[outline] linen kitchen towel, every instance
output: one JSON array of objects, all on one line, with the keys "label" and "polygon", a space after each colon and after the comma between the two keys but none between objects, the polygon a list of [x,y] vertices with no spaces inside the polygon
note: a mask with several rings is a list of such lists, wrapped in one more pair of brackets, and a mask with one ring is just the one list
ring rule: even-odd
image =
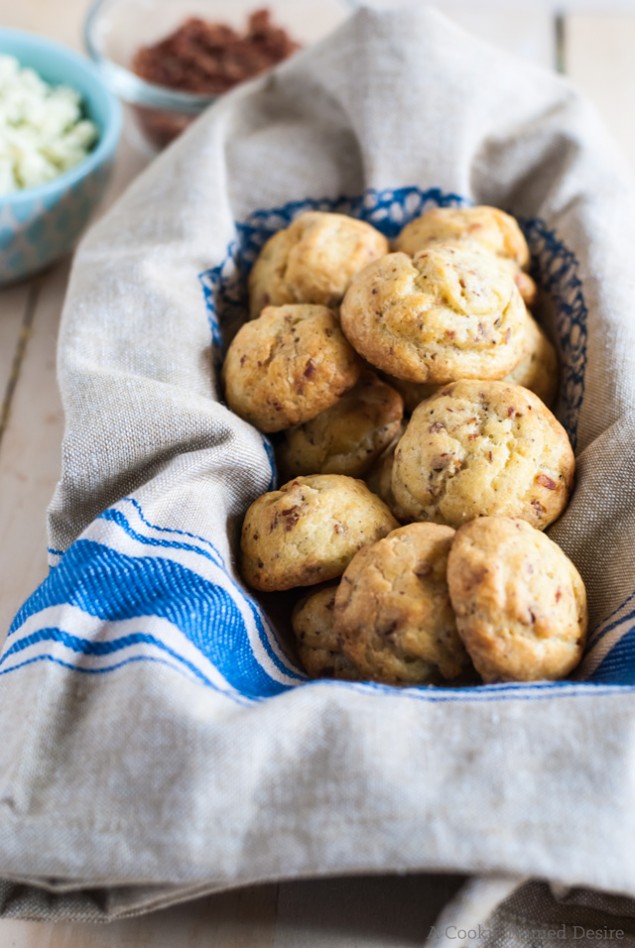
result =
[{"label": "linen kitchen towel", "polygon": [[[370,872],[439,871],[486,877],[461,896],[482,919],[525,878],[545,880],[570,908],[583,888],[635,896],[635,318],[635,199],[628,173],[595,115],[567,82],[469,38],[431,10],[375,12],[362,9],[326,40],[221,100],[147,170],[83,241],[75,260],[60,336],[59,377],[66,417],[62,476],[50,510],[51,574],[17,614],[0,657],[0,870],[4,914],[113,918],[198,894],[265,880]],[[588,653],[575,681],[437,689],[307,680],[285,647],[282,627],[242,584],[236,569],[236,536],[246,506],[275,481],[268,441],[223,404],[217,378],[222,345],[245,317],[245,277],[263,241],[305,209],[335,210],[362,217],[390,236],[426,208],[467,202],[494,204],[520,217],[532,251],[535,276],[545,294],[541,317],[558,346],[562,368],[558,413],[576,448],[579,471],[571,505],[549,533],[576,563],[588,587],[591,625]]]}]

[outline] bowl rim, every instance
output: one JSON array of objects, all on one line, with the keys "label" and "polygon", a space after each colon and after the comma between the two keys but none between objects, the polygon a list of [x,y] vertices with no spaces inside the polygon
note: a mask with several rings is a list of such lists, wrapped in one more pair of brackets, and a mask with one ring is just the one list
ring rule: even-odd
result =
[{"label": "bowl rim", "polygon": [[111,0],[93,0],[86,12],[83,24],[83,36],[84,46],[90,58],[121,98],[127,103],[160,110],[184,112],[188,114],[196,115],[218,100],[219,94],[194,93],[178,90],[146,81],[129,69],[116,63],[100,51],[94,37],[97,21],[102,10]]},{"label": "bowl rim", "polygon": [[109,115],[95,147],[78,164],[63,172],[45,184],[25,188],[0,196],[0,207],[8,204],[15,205],[29,202],[53,195],[58,191],[72,188],[83,178],[97,168],[108,155],[116,150],[123,123],[121,104],[109,88],[93,64],[86,57],[66,46],[42,35],[23,30],[1,27],[0,32],[0,41],[4,34],[25,41],[33,47],[45,48],[61,58],[71,60],[90,78],[105,97],[109,107]]}]

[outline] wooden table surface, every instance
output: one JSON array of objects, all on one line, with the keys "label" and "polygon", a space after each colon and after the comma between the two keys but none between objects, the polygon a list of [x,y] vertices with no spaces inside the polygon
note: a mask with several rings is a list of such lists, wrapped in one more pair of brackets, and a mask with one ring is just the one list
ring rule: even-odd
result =
[{"label": "wooden table surface", "polygon": [[[101,926],[60,923],[55,925],[13,920],[0,921],[1,948],[123,948],[127,946],[243,948],[316,948],[327,944],[340,948],[421,945],[432,921],[422,905],[422,892],[434,890],[440,901],[455,889],[457,880],[415,876],[363,879],[327,880],[264,886],[204,899],[144,917]],[[38,278],[0,292],[0,551],[0,634],[4,634],[17,608],[47,574],[45,512],[58,478],[63,419],[55,376],[55,355],[59,318],[67,282],[68,261],[64,261]],[[598,106],[609,129],[635,166],[635,130],[631,105],[635,96],[635,0],[572,0],[556,4],[556,0],[497,0],[476,4],[467,0],[437,0],[436,5],[471,31],[549,68],[558,68],[573,78]],[[87,0],[0,0],[0,25],[37,31],[79,49],[80,27]],[[125,126],[114,177],[102,209],[109,205],[149,160],[131,124]]]}]

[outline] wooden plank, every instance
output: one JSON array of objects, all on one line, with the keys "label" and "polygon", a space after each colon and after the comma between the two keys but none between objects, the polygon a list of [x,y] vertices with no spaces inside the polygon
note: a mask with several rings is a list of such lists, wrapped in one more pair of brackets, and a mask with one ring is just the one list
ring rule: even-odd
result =
[{"label": "wooden plank", "polygon": [[275,921],[276,885],[267,885],[212,896],[149,915],[105,925],[99,925],[62,922],[55,924],[9,920],[0,921],[0,944],[15,948],[127,948],[211,948],[275,948]]},{"label": "wooden plank", "polygon": [[[24,335],[23,360],[13,395],[4,444],[0,445],[0,548],[11,551],[11,557],[4,557],[0,580],[0,641],[17,607],[46,574],[46,509],[57,481],[63,421],[54,370],[57,329],[66,285],[68,261],[50,272],[39,286],[32,281],[16,290],[5,291],[0,299],[0,393],[4,393],[15,359],[15,353],[25,319],[31,324]],[[84,948],[87,944],[112,948],[152,946],[158,948],[202,948],[212,942],[220,948],[273,945],[276,899],[276,886],[262,886],[201,900],[166,911],[102,927],[68,923],[48,924],[6,919],[0,921],[0,943],[20,948]],[[80,22],[85,9],[85,0],[68,0],[62,5],[36,0],[15,4],[10,0],[0,0],[0,22],[16,28],[30,29],[80,48]],[[114,174],[100,213],[104,211],[148,161],[149,154],[139,144],[139,137],[128,119]]]},{"label": "wooden plank", "polygon": [[566,72],[588,96],[598,109],[613,137],[635,169],[635,128],[631,119],[635,68],[633,53],[635,41],[635,10],[629,14],[574,13],[567,16],[564,26],[564,55]]},{"label": "wooden plank", "polygon": [[55,268],[38,283],[32,324],[23,362],[10,407],[8,421],[0,448],[0,548],[10,553],[4,560],[0,576],[0,628],[4,632],[21,601],[37,586],[46,573],[46,533],[45,512],[58,477],[61,436],[63,423],[55,376],[55,354],[58,325],[67,279],[68,266],[68,262]]},{"label": "wooden plank", "polygon": [[[56,343],[60,316],[66,289],[69,264],[68,258],[42,276],[20,287],[3,293],[1,303],[8,299],[7,310],[0,309],[0,320],[8,316],[6,326],[0,321],[0,346],[6,332],[8,357],[3,357],[0,367],[8,366],[5,387],[0,374],[0,392],[8,391],[5,401],[4,426],[0,443],[0,541],[3,550],[11,550],[12,554],[0,572],[0,642],[20,603],[33,591],[46,575],[46,511],[58,479],[63,420],[55,373]],[[147,162],[147,155],[138,150],[128,121],[114,172],[105,200],[96,215],[102,214]],[[11,379],[12,367],[20,362],[17,378]]]},{"label": "wooden plank", "polygon": [[7,409],[13,387],[13,383],[19,369],[19,362],[23,353],[29,326],[23,324],[28,317],[29,300],[33,298],[33,288],[31,282],[0,290],[0,438],[6,421]]},{"label": "wooden plank", "polygon": [[[11,556],[5,557],[0,577],[0,641],[4,636],[8,623],[23,599],[37,586],[46,573],[46,509],[58,476],[62,420],[55,378],[55,352],[58,323],[67,280],[68,261],[64,261],[40,277],[2,292],[0,296],[0,485],[0,541],[5,551],[11,550]],[[81,22],[85,7],[83,0],[67,0],[62,6],[33,0],[17,4],[7,0],[0,0],[0,21],[3,25],[44,34],[75,48],[81,48]]]},{"label": "wooden plank", "polygon": [[555,64],[555,41],[554,16],[551,8],[540,4],[529,5],[524,3],[504,4],[490,3],[486,5],[465,3],[465,0],[437,0],[435,6],[468,32],[509,52],[528,59],[548,68]]},{"label": "wooden plank", "polygon": [[8,0],[0,0],[0,23],[4,26],[31,31],[48,37],[66,45],[79,49],[82,47],[81,27],[88,4],[85,0],[63,0],[63,2],[52,2],[45,0],[22,0],[18,3]]},{"label": "wooden plank", "polygon": [[265,885],[204,898],[153,914],[102,926],[62,922],[55,925],[15,920],[0,921],[0,939],[14,948],[137,948],[262,948],[324,948],[327,944],[343,948],[399,948],[423,944],[440,910],[464,882],[462,876],[405,875],[330,879],[289,883],[284,886]]},{"label": "wooden plank", "polygon": [[[63,421],[54,371],[57,330],[66,286],[68,260],[42,279],[2,293],[0,304],[0,392],[4,393],[15,360],[15,351],[26,319],[22,364],[11,403],[4,443],[0,445],[0,545],[12,555],[4,558],[0,578],[0,641],[16,609],[46,575],[46,512],[58,475]],[[276,902],[276,886],[261,886],[196,901],[166,911],[104,926],[67,923],[49,924],[7,919],[0,921],[0,943],[19,948],[84,948],[89,944],[99,948],[202,948],[213,942],[219,948],[243,948],[273,945]],[[0,22],[18,28],[31,29],[76,47],[80,46],[79,24],[85,8],[85,0],[68,0],[63,6],[32,0],[16,5],[7,0],[0,0]],[[147,162],[149,157],[128,117],[113,178],[98,214],[103,213]]]}]

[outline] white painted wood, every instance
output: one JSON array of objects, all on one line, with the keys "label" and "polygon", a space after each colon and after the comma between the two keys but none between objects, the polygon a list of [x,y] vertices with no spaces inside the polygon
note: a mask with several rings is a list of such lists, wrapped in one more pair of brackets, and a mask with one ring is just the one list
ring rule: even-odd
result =
[{"label": "white painted wood", "polygon": [[0,25],[8,27],[26,30],[44,35],[77,49],[81,49],[81,26],[84,13],[89,3],[84,0],[18,0],[0,0]]},{"label": "white painted wood", "polygon": [[555,62],[555,41],[554,18],[551,9],[540,4],[507,3],[497,5],[465,2],[465,0],[435,0],[435,6],[464,29],[472,34],[514,54],[531,60],[548,68],[554,67]]},{"label": "white painted wood", "polygon": [[26,314],[29,297],[32,293],[31,283],[24,283],[11,288],[0,290],[0,428],[2,427],[3,413],[2,409],[7,393],[7,388],[13,372],[17,346],[21,336],[23,321]]},{"label": "white painted wood", "polygon": [[633,103],[635,92],[635,12],[629,15],[578,13],[567,18],[564,34],[564,54],[567,73],[597,106],[613,137],[635,169],[635,125],[633,121]]},{"label": "white painted wood", "polygon": [[[493,44],[550,68],[555,60],[555,49],[553,24],[554,18],[555,0],[534,1],[528,0],[479,0],[429,0],[429,4],[467,31]],[[397,9],[420,5],[418,0],[343,0],[352,8],[363,5],[381,9]]]},{"label": "white painted wood", "polygon": [[[530,13],[534,11],[546,11],[550,13],[566,14],[580,12],[590,12],[603,15],[617,12],[628,13],[635,13],[635,0],[477,0],[457,0],[457,4],[466,8],[473,7],[478,11],[488,14],[515,11],[522,13]],[[344,0],[351,6],[358,6],[362,4],[375,7],[396,8],[403,7],[409,4],[418,4],[421,0]],[[442,8],[447,0],[429,0],[429,5]]]},{"label": "white painted wood", "polygon": [[62,418],[55,378],[55,352],[59,315],[66,286],[68,262],[52,270],[38,286],[32,325],[19,378],[11,401],[8,420],[0,450],[0,548],[10,554],[3,558],[3,567],[0,571],[0,629],[5,631],[14,613],[26,596],[39,584],[46,572],[46,543],[45,512],[58,476]]},{"label": "white painted wood", "polygon": [[[9,299],[7,335],[15,322],[27,312],[32,321],[26,335],[20,373],[11,396],[6,427],[0,445],[0,549],[13,551],[0,572],[0,641],[19,605],[46,576],[46,510],[58,479],[63,422],[55,374],[56,343],[59,321],[66,289],[69,261],[65,260],[27,286],[2,294]],[[98,213],[102,213],[147,162],[147,156],[136,149],[127,124],[115,171],[105,200]],[[11,362],[20,330],[18,325]],[[26,307],[29,301],[34,308],[31,314]]]}]

